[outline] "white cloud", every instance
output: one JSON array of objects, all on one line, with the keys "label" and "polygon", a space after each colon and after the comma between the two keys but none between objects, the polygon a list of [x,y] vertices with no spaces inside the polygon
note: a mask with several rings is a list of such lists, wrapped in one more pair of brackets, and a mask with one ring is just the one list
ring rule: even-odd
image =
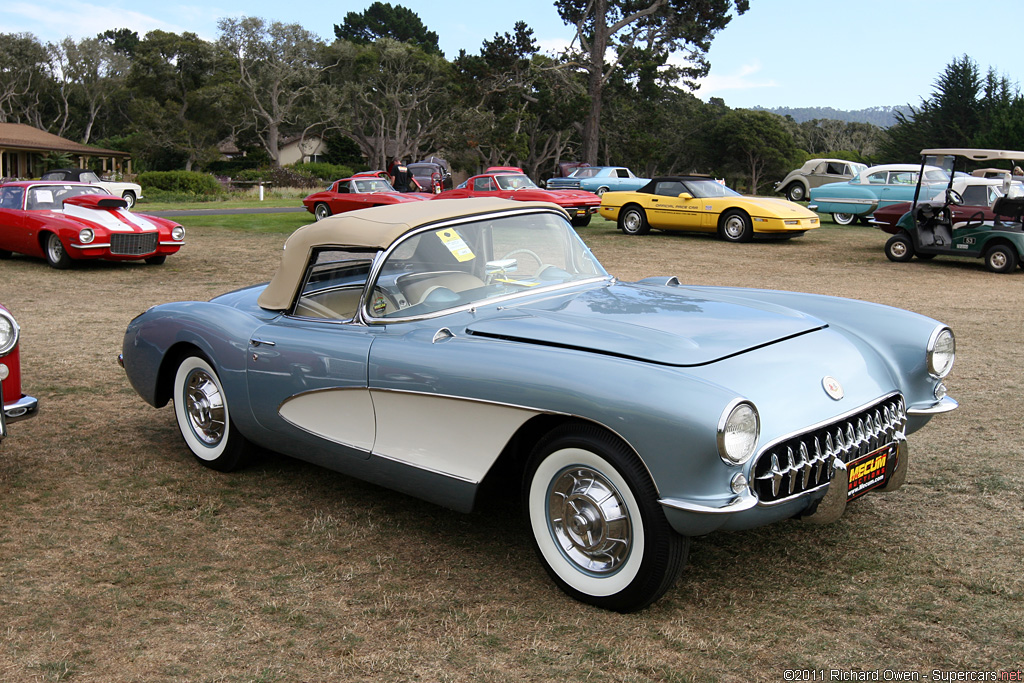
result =
[{"label": "white cloud", "polygon": [[744,91],[769,88],[777,88],[780,84],[772,78],[758,77],[762,69],[760,62],[755,62],[741,65],[738,70],[731,73],[716,73],[714,67],[708,76],[698,81],[700,88],[697,94],[705,98],[729,91]]},{"label": "white cloud", "polygon": [[21,2],[13,2],[0,5],[0,16],[6,32],[27,32],[35,34],[42,42],[56,42],[68,36],[78,39],[94,36],[108,29],[117,28],[128,28],[143,36],[151,30],[158,29],[174,32],[182,32],[182,28],[136,11],[108,7],[75,0],[53,0],[44,4]]}]

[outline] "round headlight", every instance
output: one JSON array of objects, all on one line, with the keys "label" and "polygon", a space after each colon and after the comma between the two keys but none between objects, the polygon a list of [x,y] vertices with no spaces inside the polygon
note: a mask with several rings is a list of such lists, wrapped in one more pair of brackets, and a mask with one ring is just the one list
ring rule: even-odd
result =
[{"label": "round headlight", "polygon": [[19,329],[17,324],[11,315],[4,310],[0,310],[0,356],[6,355],[16,346],[19,336]]},{"label": "round headlight", "polygon": [[740,465],[748,461],[755,452],[759,436],[759,415],[753,404],[737,399],[730,404],[723,413],[718,426],[717,439],[720,456],[728,464]]},{"label": "round headlight", "polygon": [[93,229],[85,228],[79,232],[79,241],[84,244],[90,243],[94,240],[95,236]]},{"label": "round headlight", "polygon": [[179,241],[183,240],[185,233],[185,228],[179,225],[173,228],[171,232],[172,240]]},{"label": "round headlight", "polygon": [[931,375],[938,378],[945,377],[950,371],[953,365],[955,357],[955,337],[949,328],[942,327],[933,332],[927,347],[928,370]]}]

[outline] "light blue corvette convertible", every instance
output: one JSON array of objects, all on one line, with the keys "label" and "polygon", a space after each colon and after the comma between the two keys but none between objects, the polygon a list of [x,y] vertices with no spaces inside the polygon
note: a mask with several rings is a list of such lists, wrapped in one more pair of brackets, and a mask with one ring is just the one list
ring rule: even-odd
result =
[{"label": "light blue corvette convertible", "polygon": [[557,585],[579,600],[616,611],[637,611],[670,588],[685,562],[691,537],[722,529],[744,529],[798,516],[813,522],[833,522],[857,496],[900,488],[910,465],[906,438],[936,415],[956,408],[942,381],[954,364],[955,338],[946,325],[916,314],[871,303],[798,293],[685,285],[670,276],[623,283],[605,272],[556,205],[487,198],[434,201],[357,210],[301,228],[288,238],[279,269],[271,281],[212,299],[157,305],[131,321],[124,336],[121,362],[134,389],[155,408],[171,402],[184,442],[201,464],[224,471],[238,467],[255,444],[465,512],[493,491],[518,491],[539,558]]},{"label": "light blue corvette convertible", "polygon": [[562,178],[552,178],[547,181],[546,188],[550,190],[575,189],[590,191],[600,196],[609,191],[635,191],[649,183],[650,179],[637,177],[626,167],[582,167],[576,169],[570,176]]},{"label": "light blue corvette convertible", "polygon": [[[876,210],[898,203],[913,201],[921,169],[920,165],[890,164],[867,168],[847,182],[831,183],[810,189],[810,201],[808,208],[813,211],[831,214],[834,222],[840,225],[849,225],[859,218],[867,222]],[[937,167],[925,167],[921,189],[922,197],[929,199],[942,192],[948,184],[949,176],[945,170]]]}]

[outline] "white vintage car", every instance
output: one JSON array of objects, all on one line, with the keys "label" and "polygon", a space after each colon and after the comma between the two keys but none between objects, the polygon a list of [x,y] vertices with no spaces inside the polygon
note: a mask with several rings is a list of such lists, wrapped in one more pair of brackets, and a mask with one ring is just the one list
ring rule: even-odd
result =
[{"label": "white vintage car", "polygon": [[74,181],[99,185],[115,196],[119,196],[126,200],[128,210],[133,208],[137,200],[143,197],[140,184],[128,182],[103,181],[96,173],[87,169],[56,169],[47,172],[42,176],[41,180],[60,181]]}]

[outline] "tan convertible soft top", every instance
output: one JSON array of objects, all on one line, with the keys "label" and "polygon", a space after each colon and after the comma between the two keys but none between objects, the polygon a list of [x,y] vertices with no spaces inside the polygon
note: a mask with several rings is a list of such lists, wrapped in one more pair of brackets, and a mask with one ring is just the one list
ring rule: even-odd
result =
[{"label": "tan convertible soft top", "polygon": [[523,202],[494,198],[472,198],[421,201],[362,209],[330,217],[298,229],[285,242],[281,264],[273,278],[257,300],[260,307],[270,310],[287,310],[293,303],[313,249],[329,246],[385,249],[404,234],[423,225],[495,212],[502,212],[528,208],[544,208],[562,211],[557,205],[543,202]]}]

